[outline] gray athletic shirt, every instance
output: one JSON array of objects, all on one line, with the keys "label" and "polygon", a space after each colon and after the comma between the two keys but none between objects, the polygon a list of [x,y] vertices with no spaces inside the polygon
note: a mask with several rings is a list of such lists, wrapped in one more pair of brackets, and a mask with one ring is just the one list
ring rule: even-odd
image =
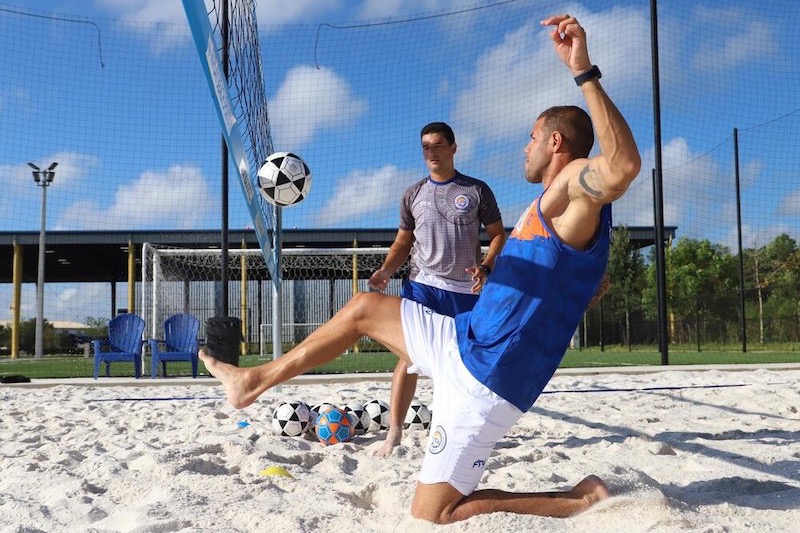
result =
[{"label": "gray athletic shirt", "polygon": [[427,177],[414,184],[406,190],[402,199],[400,229],[413,232],[415,239],[412,249],[410,279],[414,281],[421,272],[424,278],[433,276],[447,282],[458,282],[471,284],[471,278],[464,269],[478,265],[481,258],[479,233],[481,224],[486,226],[502,219],[493,193],[485,182],[457,173],[452,179],[444,183],[438,183]]}]

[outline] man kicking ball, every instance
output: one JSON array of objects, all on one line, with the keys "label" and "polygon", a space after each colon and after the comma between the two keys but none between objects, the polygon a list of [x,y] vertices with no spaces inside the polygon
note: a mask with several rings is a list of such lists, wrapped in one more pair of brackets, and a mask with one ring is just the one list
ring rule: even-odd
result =
[{"label": "man kicking ball", "polygon": [[[533,404],[558,367],[574,331],[603,276],[608,258],[611,224],[610,203],[621,197],[640,171],[640,156],[628,125],[600,84],[600,71],[589,59],[585,31],[574,17],[559,15],[542,20],[542,25],[552,27],[551,37],[557,54],[570,70],[591,114],[575,106],[554,107],[543,112],[535,121],[525,151],[525,177],[530,183],[543,183],[543,192],[535,198],[514,227],[473,311],[452,318],[439,315],[418,303],[378,293],[358,293],[338,314],[280,359],[255,367],[241,369],[214,359],[201,350],[200,356],[210,373],[222,381],[228,401],[237,409],[247,406],[268,389],[338,356],[363,335],[369,336],[432,378],[434,391],[431,433],[412,505],[412,516],[438,523],[450,523],[480,514],[500,511],[558,517],[571,516],[610,496],[602,479],[589,475],[568,491],[520,493],[489,489],[476,490],[493,446]],[[594,141],[593,125],[601,151],[594,158],[587,158]]]}]

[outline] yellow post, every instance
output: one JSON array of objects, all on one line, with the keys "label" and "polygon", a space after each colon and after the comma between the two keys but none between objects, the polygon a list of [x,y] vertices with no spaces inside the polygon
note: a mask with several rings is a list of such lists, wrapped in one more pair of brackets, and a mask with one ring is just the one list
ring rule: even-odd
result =
[{"label": "yellow post", "polygon": [[11,358],[16,359],[19,355],[20,331],[20,313],[22,272],[23,262],[22,247],[17,243],[13,243],[13,271],[12,276],[13,292],[11,305],[12,319]]},{"label": "yellow post", "polygon": [[[357,253],[354,252],[352,255],[352,295],[355,296],[358,292],[358,258]],[[359,341],[355,341],[357,342],[353,346],[352,351],[355,353],[359,353],[360,351]],[[358,247],[357,240],[354,239],[353,244],[354,249]]]},{"label": "yellow post", "polygon": [[135,248],[132,242],[129,239],[128,246],[128,313],[136,313],[135,302],[136,265],[136,260],[135,262],[136,255]]},{"label": "yellow post", "polygon": [[[240,258],[241,264],[241,283],[240,290],[241,294],[240,303],[240,308],[241,324],[243,341],[240,350],[242,356],[247,355],[248,351],[247,333],[248,331],[248,315],[247,311],[248,307],[247,282],[248,275],[247,270],[247,259],[245,253],[242,253]],[[246,241],[242,238],[241,247],[243,251],[247,249]]]}]

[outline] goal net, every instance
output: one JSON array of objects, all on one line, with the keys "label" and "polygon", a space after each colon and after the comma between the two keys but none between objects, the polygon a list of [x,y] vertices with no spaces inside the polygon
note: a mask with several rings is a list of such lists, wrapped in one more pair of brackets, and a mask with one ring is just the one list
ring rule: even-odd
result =
[{"label": "goal net", "polygon": [[[356,292],[368,291],[368,278],[382,265],[388,251],[386,247],[366,248],[282,249],[281,273],[282,281],[279,330],[282,347],[288,349],[298,343],[342,308]],[[165,319],[176,313],[191,313],[201,320],[201,337],[205,336],[205,320],[218,314],[221,293],[221,249],[184,249],[147,243],[143,245],[141,307],[146,323],[145,337],[158,338]],[[273,352],[273,296],[271,274],[259,249],[229,249],[228,254],[228,290],[231,313],[242,321],[245,352],[270,356]],[[408,267],[407,261],[390,282],[387,293],[399,295]],[[352,351],[386,351],[368,339],[362,339]]]}]

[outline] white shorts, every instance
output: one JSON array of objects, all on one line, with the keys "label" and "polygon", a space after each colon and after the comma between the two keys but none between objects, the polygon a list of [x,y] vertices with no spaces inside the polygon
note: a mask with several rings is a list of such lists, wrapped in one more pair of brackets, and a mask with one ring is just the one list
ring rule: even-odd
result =
[{"label": "white shorts", "polygon": [[434,312],[421,304],[403,299],[401,305],[401,319],[407,351],[414,367],[421,373],[432,378],[434,384],[431,427],[428,446],[419,477],[420,483],[429,484],[447,482],[466,497],[475,490],[484,472],[487,460],[495,445],[523,414],[517,407],[497,395],[475,379],[463,364],[458,349],[454,319]]}]

